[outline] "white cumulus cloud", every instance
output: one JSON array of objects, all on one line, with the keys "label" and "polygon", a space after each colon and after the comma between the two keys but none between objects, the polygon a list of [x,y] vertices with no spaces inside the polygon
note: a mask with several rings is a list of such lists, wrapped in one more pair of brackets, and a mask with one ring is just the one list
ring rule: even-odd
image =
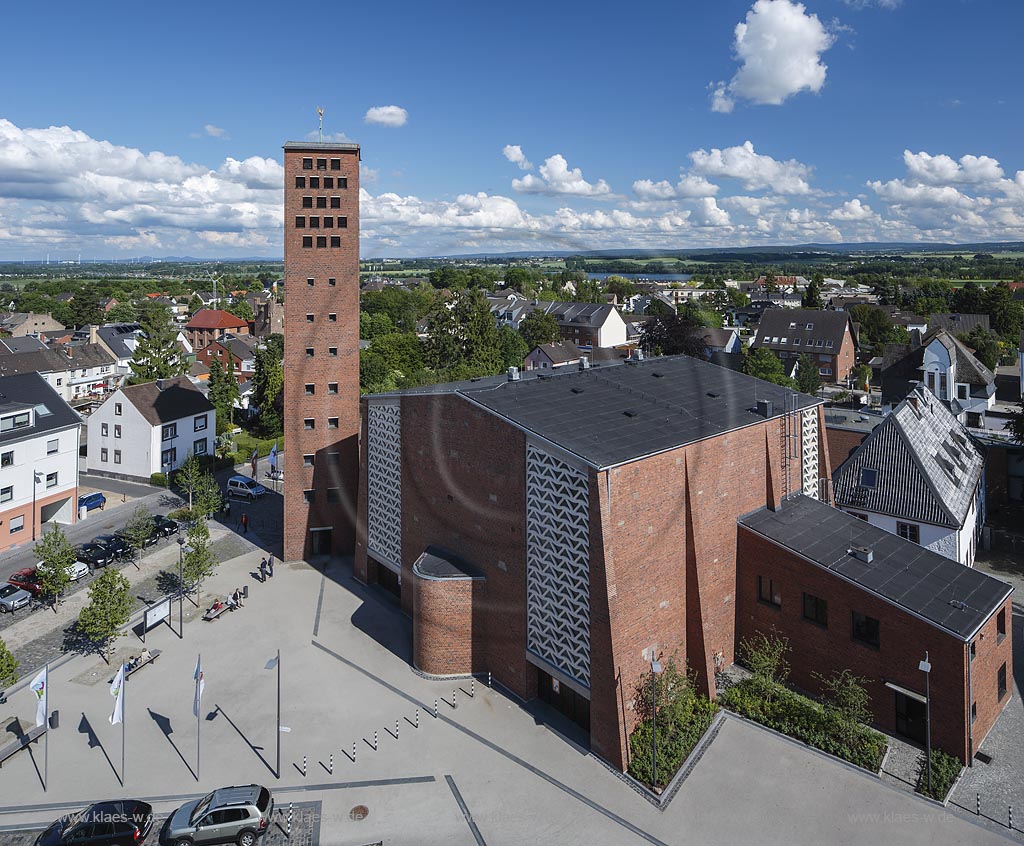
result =
[{"label": "white cumulus cloud", "polygon": [[525,156],[520,145],[506,145],[502,151],[505,158],[510,162],[517,165],[522,170],[527,171],[533,169],[533,165]]},{"label": "white cumulus cloud", "polygon": [[711,109],[718,112],[731,112],[738,98],[757,104],[779,105],[794,94],[803,91],[819,92],[825,83],[827,67],[821,60],[822,54],[833,45],[835,38],[815,14],[809,13],[803,4],[792,0],[756,0],[743,21],[735,26],[733,50],[740,66],[730,81],[711,83]]},{"label": "white cumulus cloud", "polygon": [[682,176],[677,184],[673,185],[665,179],[657,182],[647,179],[635,180],[632,187],[637,196],[644,200],[664,200],[674,198],[697,198],[714,196],[720,188],[701,176],[691,174]]},{"label": "white cumulus cloud", "polygon": [[523,193],[538,193],[554,195],[570,195],[590,197],[599,197],[609,195],[611,190],[607,182],[601,178],[594,184],[584,179],[580,168],[569,168],[567,161],[561,154],[555,154],[545,160],[539,169],[540,177],[530,173],[523,177],[512,181],[512,187],[517,191]]},{"label": "white cumulus cloud", "polygon": [[391,127],[398,127],[402,126],[407,122],[408,114],[406,109],[395,105],[389,105],[387,106],[375,106],[367,110],[364,119],[367,124],[377,125]]},{"label": "white cumulus cloud", "polygon": [[811,167],[796,160],[781,161],[755,151],[753,144],[748,140],[742,145],[721,149],[713,148],[709,151],[702,149],[691,152],[692,170],[698,174],[713,178],[732,178],[740,181],[746,191],[769,189],[782,194],[806,194],[812,192],[808,180],[811,173]]},{"label": "white cumulus cloud", "polygon": [[1002,179],[1004,173],[997,160],[987,156],[964,155],[958,161],[947,155],[941,154],[933,156],[925,152],[913,153],[909,150],[904,150],[904,160],[910,178],[920,182],[932,184],[969,183],[995,183]]}]

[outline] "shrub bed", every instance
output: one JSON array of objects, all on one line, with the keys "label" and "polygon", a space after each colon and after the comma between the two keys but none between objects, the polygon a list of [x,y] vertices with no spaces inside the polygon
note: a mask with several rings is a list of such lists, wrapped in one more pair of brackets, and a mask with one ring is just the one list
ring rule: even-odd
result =
[{"label": "shrub bed", "polygon": [[733,685],[720,694],[719,700],[723,706],[747,718],[804,742],[809,745],[873,772],[879,771],[887,745],[884,735],[860,724],[850,724],[836,709],[825,706],[773,682],[766,683],[753,676]]},{"label": "shrub bed", "polygon": [[937,748],[932,748],[932,791],[928,792],[927,775],[927,759],[922,759],[916,788],[917,792],[943,802],[948,794],[964,766],[959,759]]},{"label": "shrub bed", "polygon": [[167,487],[167,477],[163,472],[152,473],[150,479],[150,484],[156,486],[163,487]]}]

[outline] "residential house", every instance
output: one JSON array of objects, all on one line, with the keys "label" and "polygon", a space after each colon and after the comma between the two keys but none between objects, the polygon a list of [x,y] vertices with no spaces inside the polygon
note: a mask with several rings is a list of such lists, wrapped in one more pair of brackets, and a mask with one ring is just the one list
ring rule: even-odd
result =
[{"label": "residential house", "polygon": [[770,291],[762,287],[751,292],[750,296],[751,304],[769,304],[778,308],[792,309],[801,308],[803,299],[801,294],[788,290],[779,289]]},{"label": "residential house", "polygon": [[115,359],[118,373],[126,376],[130,371],[129,364],[141,339],[144,335],[141,325],[137,323],[112,323],[92,328],[91,333],[95,338],[96,342],[104,346]]},{"label": "residential house", "polygon": [[967,566],[972,566],[984,522],[985,504],[984,474],[985,452],[947,408],[931,391],[920,385],[878,425],[874,427],[861,444],[833,474],[833,495],[835,506],[882,529],[919,544]]},{"label": "residential house", "polygon": [[108,297],[100,299],[100,309],[105,313],[109,313],[119,302],[115,297]]},{"label": "residential house", "polygon": [[905,329],[908,333],[915,330],[924,335],[928,329],[928,319],[920,315],[912,313],[904,313],[897,311],[891,311],[890,316],[893,325]]},{"label": "residential house", "polygon": [[54,319],[50,314],[9,312],[0,314],[0,334],[18,337],[65,329],[64,325]]},{"label": "residential house", "polygon": [[862,294],[858,295],[839,295],[829,298],[828,303],[830,308],[837,311],[848,311],[858,305],[877,305],[879,302],[879,297],[872,294]]},{"label": "residential house", "polygon": [[193,350],[200,350],[206,347],[224,333],[231,333],[237,335],[249,335],[250,331],[248,322],[226,311],[218,309],[201,309],[194,314],[185,328],[186,337]]},{"label": "residential house", "polygon": [[723,327],[721,328],[709,328],[704,330],[702,336],[709,355],[713,353],[738,353],[742,351],[742,343],[737,329],[732,327]]},{"label": "residential house", "polygon": [[74,402],[101,396],[117,388],[121,378],[117,372],[114,358],[99,344],[82,344],[61,346],[25,352],[4,354],[0,355],[0,375],[15,375],[31,373],[38,373],[65,402]]},{"label": "residential house", "polygon": [[37,372],[0,376],[0,553],[16,545],[36,541],[46,523],[73,524],[77,518],[78,474],[78,453],[81,418]]},{"label": "residential house", "polygon": [[213,455],[215,446],[216,414],[214,407],[188,377],[178,378],[122,387],[105,401],[88,419],[88,472],[111,477],[148,482],[153,473],[177,470],[189,454]]},{"label": "residential house", "polygon": [[819,376],[825,381],[836,383],[847,379],[856,362],[857,343],[848,313],[828,310],[793,309],[770,309],[763,312],[752,349],[770,349],[783,363],[788,359],[798,359],[801,354],[808,354],[818,367]]},{"label": "residential house", "polygon": [[584,368],[601,362],[623,360],[629,358],[630,352],[629,347],[617,348],[596,347],[584,353],[574,344],[563,341],[537,346],[524,359],[524,370],[553,370],[568,366]]},{"label": "residential house", "polygon": [[245,382],[252,378],[255,371],[255,339],[250,336],[237,336],[230,333],[226,333],[197,352],[196,362],[209,368],[213,359],[218,360],[223,368],[227,370],[229,358],[232,361],[236,378],[239,383]]},{"label": "residential house", "polygon": [[971,428],[985,428],[985,413],[995,405],[995,375],[971,353],[969,349],[952,334],[944,329],[934,329],[922,338],[918,332],[911,332],[911,343],[903,345],[886,345],[881,366],[882,405],[892,406],[901,402],[916,383],[922,383],[949,408],[956,418]]},{"label": "residential house", "polygon": [[47,345],[39,336],[31,335],[19,337],[10,337],[0,340],[0,352],[8,352],[13,353],[30,352],[48,349]]},{"label": "residential house", "polygon": [[933,313],[928,318],[928,330],[942,329],[957,336],[971,332],[975,327],[980,327],[986,331],[991,331],[990,324],[990,315],[983,314]]},{"label": "residential house", "polygon": [[552,314],[558,323],[562,338],[581,347],[612,347],[627,343],[626,324],[615,305],[604,303],[599,304],[530,300],[513,291],[503,296],[487,296],[490,308],[499,326],[507,325],[517,329],[525,316],[534,311]]},{"label": "residential house", "polygon": [[245,298],[253,310],[252,333],[257,337],[263,339],[272,334],[283,334],[284,307],[270,291],[250,292]]}]

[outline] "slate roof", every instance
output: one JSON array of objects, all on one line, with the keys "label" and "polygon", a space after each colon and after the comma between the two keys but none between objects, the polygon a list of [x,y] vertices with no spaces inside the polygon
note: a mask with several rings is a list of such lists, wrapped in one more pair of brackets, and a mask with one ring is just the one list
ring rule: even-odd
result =
[{"label": "slate roof", "polygon": [[928,330],[943,329],[951,333],[957,334],[970,333],[976,326],[980,326],[987,331],[990,331],[990,318],[988,314],[980,314],[936,313],[930,315],[928,321]]},{"label": "slate roof", "polygon": [[[1013,590],[1010,585],[867,523],[852,516],[801,494],[785,501],[780,509],[774,512],[764,508],[740,518],[739,523],[871,593],[925,619],[933,625],[965,641],[970,640],[981,625],[997,611]],[[873,560],[869,563],[857,559],[850,551],[853,546],[871,547]]]},{"label": "slate roof", "polygon": [[936,341],[940,343],[949,351],[951,359],[956,361],[956,381],[961,383],[986,386],[994,383],[995,375],[973,355],[971,351],[949,331],[940,328],[931,330],[922,337],[919,347],[905,344],[886,344],[882,359],[882,369],[886,370],[900,363],[918,370],[922,368],[925,349],[932,343]]},{"label": "slate roof", "polygon": [[794,350],[798,352],[813,349],[816,353],[839,354],[850,318],[848,313],[828,310],[794,309],[769,309],[762,314],[753,348],[767,348],[773,350]]},{"label": "slate roof", "polygon": [[40,338],[29,335],[25,335],[27,336],[6,338],[0,341],[0,346],[8,352],[15,353],[29,352],[43,350],[47,349],[47,345]]},{"label": "slate roof", "polygon": [[61,348],[61,353],[64,357],[66,365],[70,368],[78,369],[91,367],[108,366],[116,364],[116,359],[103,347],[97,343],[84,343],[80,344],[68,345]]},{"label": "slate roof", "polygon": [[704,330],[702,337],[706,345],[710,347],[724,347],[731,343],[736,331],[730,328],[722,328],[712,327]]},{"label": "slate roof", "polygon": [[139,323],[111,323],[97,327],[97,334],[118,359],[131,359],[134,353],[125,342],[136,337],[143,332]]},{"label": "slate roof", "polygon": [[249,340],[255,341],[255,339],[248,337],[244,338],[228,333],[223,334],[215,342],[225,349],[230,351],[234,356],[242,361],[253,358],[255,343],[250,343]]},{"label": "slate roof", "polygon": [[64,372],[71,369],[71,365],[65,355],[55,350],[48,348],[18,353],[11,353],[0,355],[0,376],[6,376],[31,373],[43,373]]},{"label": "slate roof", "polygon": [[[985,453],[941,401],[923,386],[918,386],[882,423],[875,427],[864,441],[833,475],[834,498],[837,505],[958,529],[963,525],[972,505],[985,465]],[[876,486],[872,488],[861,485],[861,469],[877,470]]]},{"label": "slate roof", "polygon": [[121,392],[126,399],[131,402],[151,425],[158,425],[213,411],[214,407],[186,376],[168,380],[161,380],[122,388]]},{"label": "slate roof", "polygon": [[503,314],[509,311],[515,320],[534,311],[552,314],[560,325],[576,326],[581,325],[599,327],[603,325],[612,312],[616,309],[615,305],[608,303],[584,303],[572,302],[532,301],[514,292],[510,292],[504,295],[489,295],[487,298],[491,312]]},{"label": "slate roof", "polygon": [[818,399],[717,366],[703,360],[682,355],[649,359],[638,362],[611,362],[582,370],[569,368],[513,382],[504,377],[433,387],[435,392],[455,392],[521,428],[548,440],[599,469],[682,446],[765,420],[756,410],[757,400],[772,400],[774,418],[783,414],[787,397],[795,397],[796,408],[803,409],[821,404]]},{"label": "slate roof", "polygon": [[[11,443],[51,431],[55,431],[82,422],[79,416],[37,372],[16,375],[0,376],[0,413],[21,408],[36,408],[35,424],[32,428],[16,430],[0,434],[0,443]],[[49,413],[41,413],[41,408]]]},{"label": "slate roof", "polygon": [[247,322],[226,311],[217,309],[201,309],[192,316],[190,322],[186,325],[186,329],[229,329],[247,326]]}]

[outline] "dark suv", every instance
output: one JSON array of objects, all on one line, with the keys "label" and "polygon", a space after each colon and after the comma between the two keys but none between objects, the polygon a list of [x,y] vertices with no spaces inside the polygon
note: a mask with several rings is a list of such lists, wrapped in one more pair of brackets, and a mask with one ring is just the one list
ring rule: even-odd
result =
[{"label": "dark suv", "polygon": [[173,520],[163,515],[153,515],[153,537],[168,537],[179,532],[179,524]]},{"label": "dark suv", "polygon": [[130,546],[121,538],[115,535],[109,534],[104,534],[93,538],[91,543],[102,546],[111,557],[121,559],[129,556],[131,552]]},{"label": "dark suv", "polygon": [[147,803],[136,800],[116,800],[94,804],[77,813],[64,816],[53,823],[35,839],[36,846],[63,846],[69,844],[82,846],[139,846],[149,834],[153,821],[152,807]]},{"label": "dark suv", "polygon": [[176,846],[201,846],[205,844],[235,842],[240,846],[253,846],[268,830],[275,805],[268,788],[254,785],[219,788],[200,799],[185,803],[169,817],[160,834],[160,843]]},{"label": "dark suv", "polygon": [[104,567],[110,563],[111,557],[107,549],[103,546],[97,543],[85,543],[76,548],[76,556],[78,560],[84,562],[92,569]]}]

